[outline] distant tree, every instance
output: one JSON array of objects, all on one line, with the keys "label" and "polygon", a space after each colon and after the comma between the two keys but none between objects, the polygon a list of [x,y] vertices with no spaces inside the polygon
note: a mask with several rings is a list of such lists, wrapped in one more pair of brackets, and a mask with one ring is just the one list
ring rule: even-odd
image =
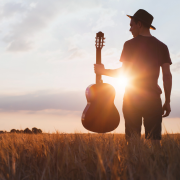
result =
[{"label": "distant tree", "polygon": [[[31,129],[33,130],[32,131],[28,128],[27,128],[23,130],[21,130],[11,129],[10,133],[23,133],[30,134],[35,133],[33,134],[38,134],[42,133],[42,130],[35,127]],[[4,131],[0,131],[0,135],[2,133],[6,133],[6,131],[2,132]]]},{"label": "distant tree", "polygon": [[35,135],[36,134],[42,133],[42,130],[35,127],[33,129],[32,127],[32,131]]},{"label": "distant tree", "polygon": [[4,132],[5,131],[0,131],[0,134],[3,134]]},{"label": "distant tree", "polygon": [[33,133],[36,134],[38,133],[38,129],[35,127],[33,127],[32,130]]},{"label": "distant tree", "polygon": [[20,132],[17,128],[16,133],[20,133]]},{"label": "distant tree", "polygon": [[16,133],[17,132],[16,129],[11,129],[10,133]]},{"label": "distant tree", "polygon": [[27,127],[24,131],[24,133],[28,134],[32,134],[32,131],[28,128]]},{"label": "distant tree", "polygon": [[38,129],[38,133],[42,133],[42,130],[40,129]]}]

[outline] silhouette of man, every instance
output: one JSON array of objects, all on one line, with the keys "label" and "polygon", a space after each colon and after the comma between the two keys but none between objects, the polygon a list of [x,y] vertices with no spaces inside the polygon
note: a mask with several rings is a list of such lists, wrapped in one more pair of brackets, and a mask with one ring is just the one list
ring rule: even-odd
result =
[{"label": "silhouette of man", "polygon": [[[96,64],[94,66],[95,73],[98,74],[114,77],[120,76],[121,74],[125,74],[129,78],[129,82],[126,88],[123,100],[123,113],[125,121],[125,133],[127,141],[135,133],[141,136],[142,117],[145,128],[145,138],[151,140],[156,146],[160,146],[162,117],[166,117],[170,114],[171,110],[170,103],[170,99],[172,83],[172,76],[170,70],[170,65],[172,64],[167,46],[156,38],[150,34],[150,29],[156,30],[151,24],[153,20],[153,16],[146,11],[141,9],[140,9],[132,16],[126,15],[131,19],[130,24],[130,31],[134,38],[125,42],[120,59],[121,62],[123,63],[121,68],[115,69],[105,69],[103,64],[100,65]],[[164,83],[165,101],[164,105],[162,106],[160,95],[162,92],[158,84],[158,79],[160,70],[160,66],[162,68],[163,82]]]}]

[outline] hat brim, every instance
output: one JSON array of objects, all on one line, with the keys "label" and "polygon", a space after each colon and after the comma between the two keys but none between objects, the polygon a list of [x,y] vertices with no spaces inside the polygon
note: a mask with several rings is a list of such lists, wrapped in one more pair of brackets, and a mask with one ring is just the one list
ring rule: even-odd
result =
[{"label": "hat brim", "polygon": [[[155,30],[157,29],[155,27],[151,25],[150,28],[150,29]],[[131,20],[133,17],[134,16],[127,15]]]}]

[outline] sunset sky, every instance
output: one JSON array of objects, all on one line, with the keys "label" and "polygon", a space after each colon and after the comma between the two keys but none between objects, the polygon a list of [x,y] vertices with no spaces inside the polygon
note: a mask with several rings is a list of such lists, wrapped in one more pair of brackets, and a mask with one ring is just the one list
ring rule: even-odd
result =
[{"label": "sunset sky", "polygon": [[[171,65],[171,69],[173,77],[173,83],[171,105],[172,111],[169,117],[163,119],[163,132],[166,130],[171,133],[175,133],[180,132],[180,112],[179,108],[180,96],[180,37],[179,33],[180,27],[179,21],[180,13],[179,9],[180,5],[180,1],[176,0],[171,1],[166,0],[89,0],[16,0],[0,0],[0,69],[1,73],[0,80],[1,85],[0,92],[0,130],[22,129],[36,127],[41,129],[46,132],[54,132],[56,131],[68,133],[81,132],[88,132],[83,127],[81,123],[81,116],[86,104],[85,90],[91,84],[95,83],[95,77],[93,66],[96,60],[95,38],[97,31],[102,31],[106,37],[105,46],[102,50],[102,63],[109,69],[114,69],[121,66],[119,60],[122,50],[124,42],[132,38],[129,28],[130,19],[125,14],[133,15],[139,9],[145,9],[154,16],[154,20],[152,24],[157,30],[151,30],[152,35],[157,38],[168,46],[173,64]],[[116,94],[115,103],[120,113],[121,119],[120,126],[113,132],[120,133],[124,133],[124,121],[122,113],[122,101],[124,90],[124,85],[122,79],[118,78],[103,77],[103,81],[112,84],[116,90]],[[162,76],[159,77],[159,84],[163,89]],[[162,99],[164,103],[164,94],[162,94]]]}]

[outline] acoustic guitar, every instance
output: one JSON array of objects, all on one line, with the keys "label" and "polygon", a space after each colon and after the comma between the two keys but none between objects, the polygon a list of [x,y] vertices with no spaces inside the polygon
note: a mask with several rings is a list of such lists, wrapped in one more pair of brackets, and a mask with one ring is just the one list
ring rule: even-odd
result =
[{"label": "acoustic guitar", "polygon": [[[93,84],[87,87],[85,94],[86,94],[87,104],[83,112],[81,120],[83,125],[87,130],[98,133],[104,133],[112,131],[118,127],[120,121],[120,117],[118,111],[114,105],[115,91],[114,87],[109,84],[103,82],[101,78],[101,75],[96,74],[96,84]],[[101,50],[104,45],[104,33],[100,32],[99,31],[96,35],[96,64],[101,64]]]}]

